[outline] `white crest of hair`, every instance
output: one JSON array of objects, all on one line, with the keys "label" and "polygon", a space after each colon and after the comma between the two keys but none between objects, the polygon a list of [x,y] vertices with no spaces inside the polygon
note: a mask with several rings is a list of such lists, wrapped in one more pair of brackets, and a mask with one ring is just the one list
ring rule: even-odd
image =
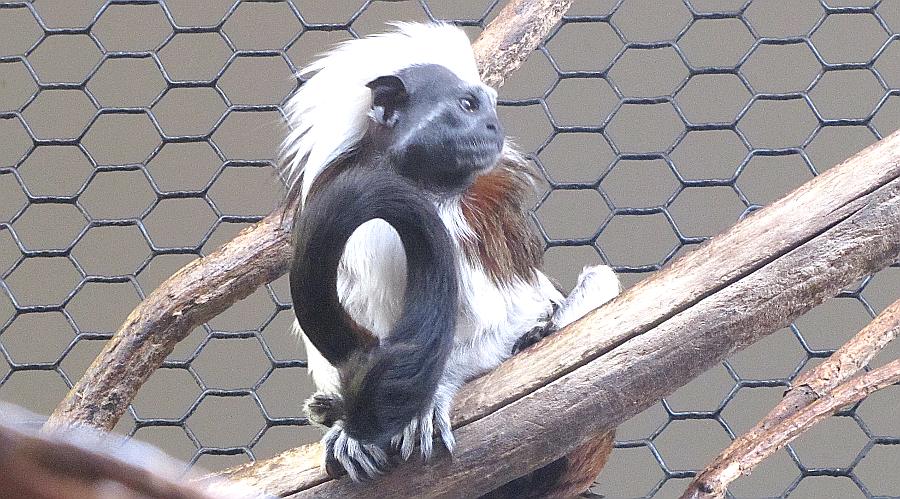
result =
[{"label": "white crest of hair", "polygon": [[311,76],[286,103],[285,110],[290,129],[281,149],[282,157],[287,159],[282,172],[290,187],[302,177],[301,202],[305,200],[315,178],[333,161],[342,154],[352,149],[361,139],[367,127],[368,113],[371,107],[371,91],[366,85],[380,76],[391,75],[411,66],[425,64],[437,64],[447,68],[463,81],[481,84],[476,63],[469,39],[461,29],[446,23],[394,23],[395,31],[344,42],[300,71],[300,77]]}]

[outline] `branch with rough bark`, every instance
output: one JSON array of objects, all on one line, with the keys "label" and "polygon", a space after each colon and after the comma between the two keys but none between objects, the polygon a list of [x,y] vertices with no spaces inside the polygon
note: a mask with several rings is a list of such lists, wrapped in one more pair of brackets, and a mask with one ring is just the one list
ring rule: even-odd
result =
[{"label": "branch with rough bark", "polygon": [[843,407],[859,402],[873,392],[900,382],[900,358],[863,375],[858,376],[836,387],[812,403],[801,408],[736,451],[729,461],[712,475],[695,485],[691,485],[681,498],[724,498],[726,485],[741,475],[746,475],[760,463],[816,424],[831,416]]},{"label": "branch with rough bark", "polygon": [[124,442],[121,437],[114,437],[86,428],[40,433],[28,427],[37,418],[16,407],[0,403],[0,489],[3,497],[26,499],[101,499],[115,497],[125,499],[247,499],[261,497],[256,491],[223,481],[200,486],[186,481],[183,472],[186,465],[172,460],[151,446],[133,441]]},{"label": "branch with rough bark", "polygon": [[872,391],[889,385],[899,380],[884,385],[883,380],[900,375],[900,361],[893,361],[893,370],[882,368],[875,372],[847,381],[872,360],[886,345],[900,334],[900,299],[888,307],[871,322],[825,361],[814,368],[799,375],[791,384],[783,399],[755,426],[737,439],[697,475],[681,497],[685,499],[712,499],[724,497],[729,484],[740,476],[749,474],[759,463],[817,422],[842,407],[860,400]]},{"label": "branch with rough bark", "polygon": [[[47,429],[68,425],[87,425],[111,431],[135,396],[137,391],[180,341],[199,325],[211,319],[261,286],[276,279],[287,272],[290,256],[289,235],[293,214],[277,210],[208,256],[197,259],[172,276],[138,305],[54,411],[47,423]],[[473,45],[483,81],[497,86],[526,59],[570,7],[573,0],[511,0],[499,13]]]},{"label": "branch with rough bark", "polygon": [[[454,424],[457,443],[453,459],[443,456],[428,464],[406,463],[379,481],[362,487],[345,480],[330,480],[317,466],[320,449],[315,445],[289,451],[272,459],[226,471],[224,476],[250,484],[277,495],[293,497],[449,497],[464,489],[470,495],[479,495],[568,453],[594,435],[613,428],[669,394],[732,353],[778,329],[835,294],[856,279],[893,263],[900,254],[900,131],[847,160],[719,235],[571,326],[501,365],[498,369],[464,387],[456,401]],[[869,378],[859,387],[860,393],[883,382]]]}]

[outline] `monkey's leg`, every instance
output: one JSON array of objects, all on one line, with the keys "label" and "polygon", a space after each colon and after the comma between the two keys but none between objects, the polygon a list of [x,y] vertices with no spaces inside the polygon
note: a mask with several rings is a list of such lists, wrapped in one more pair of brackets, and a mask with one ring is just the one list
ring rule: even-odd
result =
[{"label": "monkey's leg", "polygon": [[[577,496],[588,489],[607,461],[614,442],[614,429],[596,435],[567,455],[522,477],[516,479],[485,495],[481,499],[569,498]],[[575,321],[616,296],[621,289],[618,279],[610,267],[599,265],[584,268],[574,289],[558,308],[554,310],[551,320],[527,333],[517,342],[515,353]]]},{"label": "monkey's leg", "polygon": [[332,426],[338,420],[343,419],[345,410],[343,398],[339,395],[340,391],[339,373],[336,368],[329,363],[302,332],[296,320],[293,325],[294,332],[303,339],[307,355],[307,368],[314,381],[317,391],[303,403],[303,408],[311,423],[328,428]]}]

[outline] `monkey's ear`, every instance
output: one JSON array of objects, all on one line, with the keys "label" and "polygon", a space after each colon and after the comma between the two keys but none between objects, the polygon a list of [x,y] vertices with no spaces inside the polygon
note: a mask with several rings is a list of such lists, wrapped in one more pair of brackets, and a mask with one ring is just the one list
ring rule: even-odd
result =
[{"label": "monkey's ear", "polygon": [[391,127],[396,123],[396,109],[408,99],[408,94],[404,83],[401,78],[395,75],[389,75],[385,76],[381,76],[365,85],[372,90],[373,100],[373,110],[372,117],[382,124]]}]

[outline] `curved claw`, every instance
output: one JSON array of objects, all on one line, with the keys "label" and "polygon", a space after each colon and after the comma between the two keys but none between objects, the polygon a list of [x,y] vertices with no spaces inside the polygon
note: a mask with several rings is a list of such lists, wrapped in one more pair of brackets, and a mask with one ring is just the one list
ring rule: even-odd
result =
[{"label": "curved claw", "polygon": [[438,430],[438,435],[445,448],[452,454],[455,442],[450,421],[449,403],[438,402],[433,406],[426,410],[420,417],[413,419],[401,433],[394,436],[391,441],[393,447],[400,450],[400,454],[403,460],[409,460],[412,455],[416,445],[418,444],[423,461],[428,461],[433,454],[434,442],[434,428]]},{"label": "curved claw", "polygon": [[455,445],[455,438],[453,436],[449,410],[446,411],[436,411],[435,416],[435,425],[438,431],[440,437],[445,447],[452,456]]},{"label": "curved claw", "polygon": [[384,473],[389,466],[389,460],[385,451],[373,444],[365,444],[347,434],[340,425],[336,424],[326,434],[323,438],[322,443],[325,448],[324,457],[324,467],[328,475],[334,478],[339,477],[346,473],[355,482],[372,479]]},{"label": "curved claw", "polygon": [[419,438],[420,450],[423,461],[427,461],[431,458],[433,449],[433,409],[426,411],[426,416],[420,419],[420,425]]}]

